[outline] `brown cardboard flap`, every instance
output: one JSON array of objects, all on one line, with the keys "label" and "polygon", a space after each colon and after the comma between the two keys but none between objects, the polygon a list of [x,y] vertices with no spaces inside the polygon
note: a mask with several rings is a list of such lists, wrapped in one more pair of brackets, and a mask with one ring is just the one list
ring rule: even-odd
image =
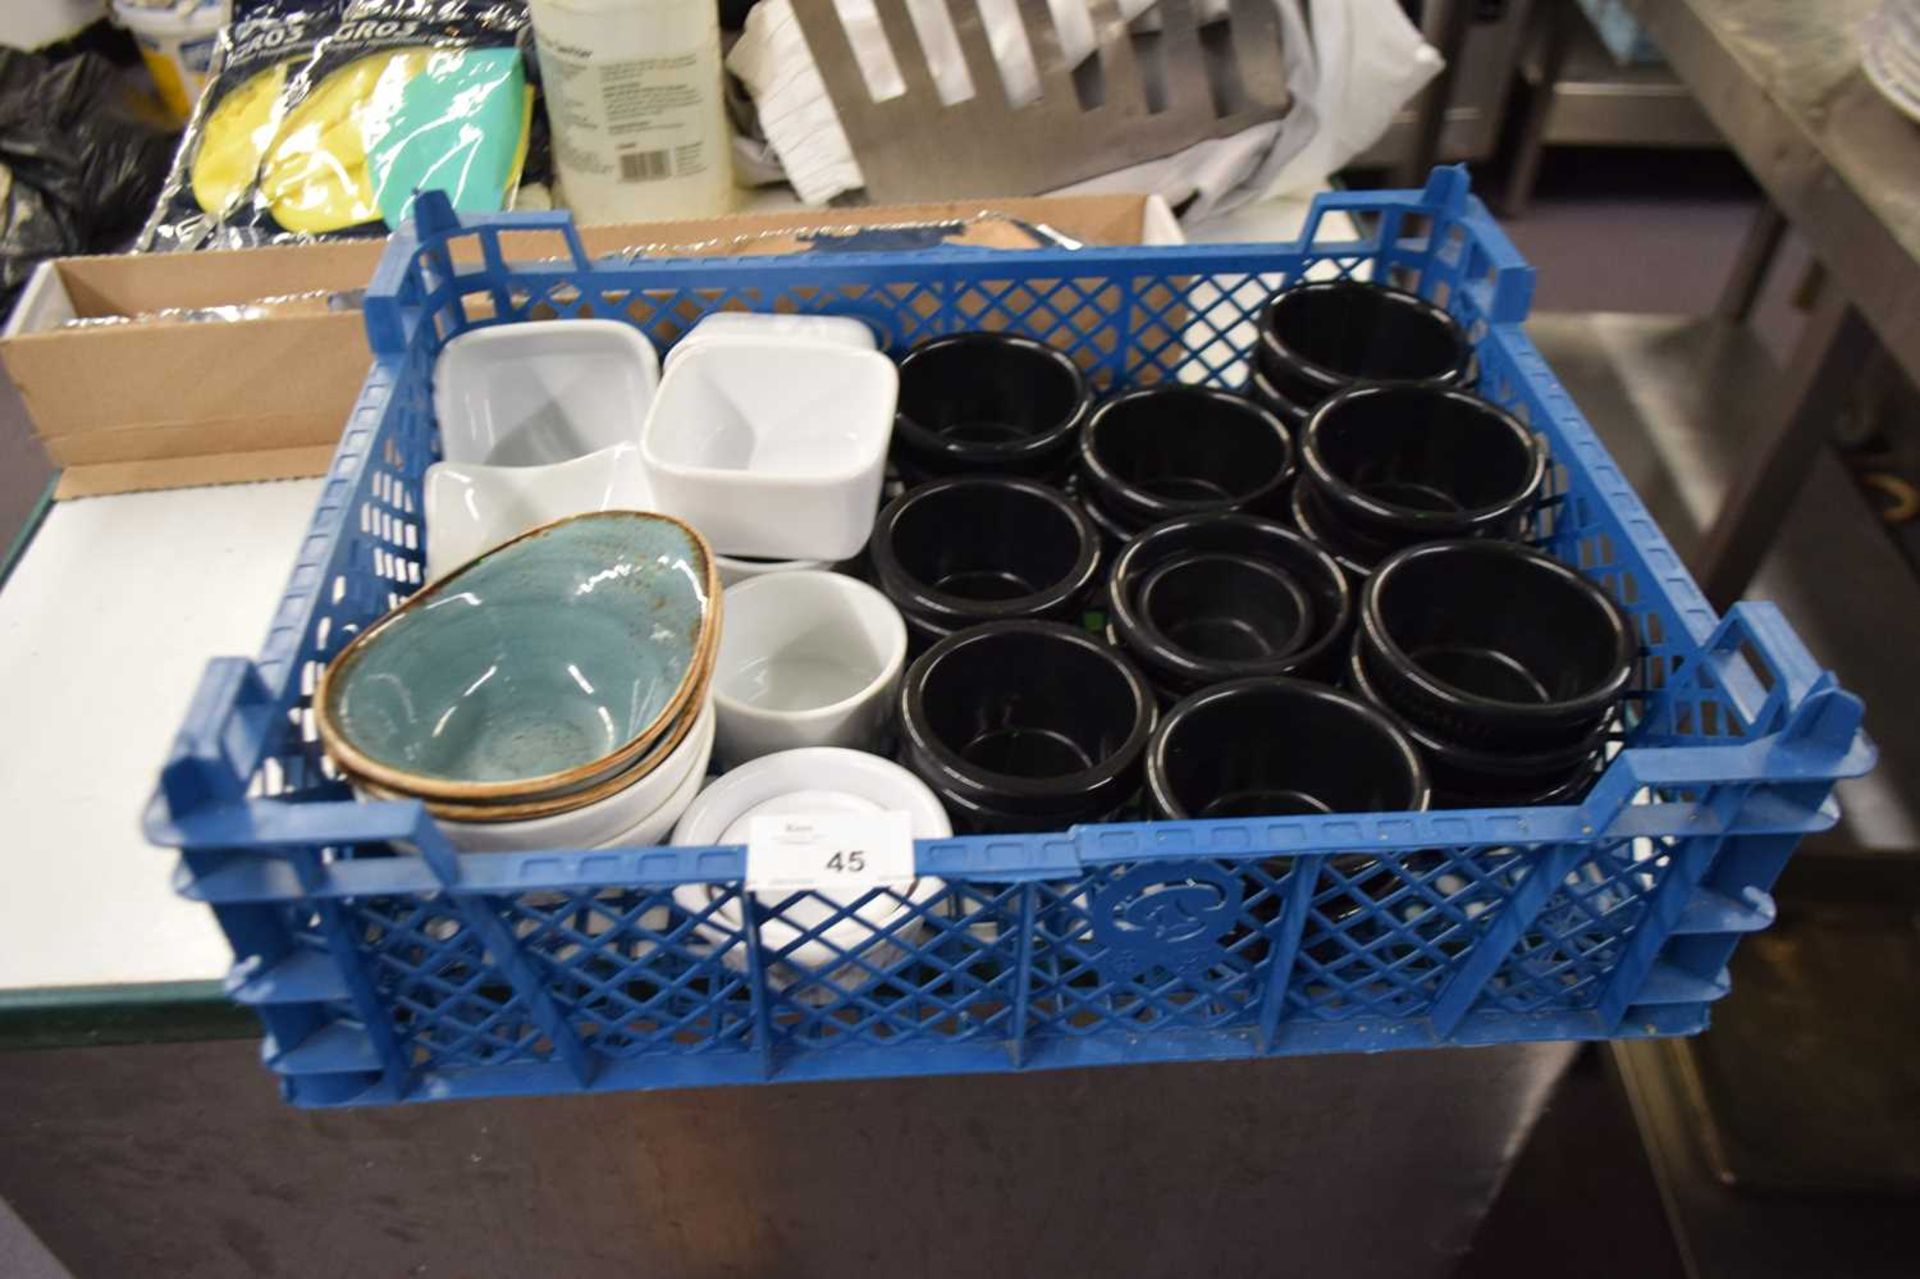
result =
[{"label": "brown cardboard flap", "polygon": [[312,477],[326,474],[335,451],[333,445],[206,456],[191,456],[76,467],[63,472],[55,491],[55,499],[64,499],[195,486]]},{"label": "brown cardboard flap", "polygon": [[168,309],[184,309],[240,304],[264,297],[319,291],[342,291],[366,286],[387,244],[383,238],[334,243],[279,246],[220,252],[81,257],[58,261],[56,267],[79,316],[92,317],[141,314]]},{"label": "brown cardboard flap", "polygon": [[361,317],[357,312],[222,323],[140,325],[19,335],[0,345],[7,371],[21,391],[38,434],[48,442],[70,434],[193,421],[226,422],[274,417],[295,406],[303,413],[333,412],[343,425],[371,362]]},{"label": "brown cardboard flap", "polygon": [[[266,297],[358,289],[368,284],[387,244],[384,238],[196,253],[77,257],[59,260],[55,266],[79,317],[98,317],[239,304]],[[1073,238],[1098,245],[1135,244],[1141,237],[1146,199],[1136,195],[1093,195],[1069,197],[980,198],[921,204],[753,212],[713,218],[580,227],[580,235],[589,254],[598,257],[643,245],[680,246],[693,251],[726,252],[733,238],[784,230],[965,219],[987,210],[1049,226]],[[528,231],[510,237],[524,244],[523,258],[565,257],[564,239],[554,232]]]},{"label": "brown cardboard flap", "polygon": [[334,447],[345,425],[345,414],[320,409],[224,420],[190,421],[75,432],[44,441],[49,458],[58,466],[71,467],[305,447]]},{"label": "brown cardboard flap", "polygon": [[[723,218],[580,227],[579,234],[589,254],[597,257],[644,245],[681,245],[698,247],[708,242],[771,231],[964,219],[988,210],[1047,225],[1075,239],[1102,245],[1136,244],[1140,241],[1146,201],[1139,195],[1092,195],[1071,197],[980,198],[917,204],[798,209],[778,212],[740,214]],[[708,252],[728,252],[717,245]]]},{"label": "brown cardboard flap", "polygon": [[[167,318],[134,324],[19,332],[0,341],[0,360],[22,394],[36,433],[65,472],[56,490],[60,498],[203,484],[231,483],[323,474],[365,379],[370,359],[360,312],[308,313],[297,307],[291,312],[226,322]],[[44,314],[98,317],[230,305],[289,295],[355,290],[367,286],[386,246],[383,239],[192,254],[92,257],[61,260],[51,268],[62,291]],[[1143,196],[1105,195],[1064,198],[972,199],[915,205],[793,210],[709,219],[585,227],[580,234],[589,254],[597,257],[644,245],[685,253],[740,253],[737,237],[793,230],[964,219],[991,209],[1093,244],[1138,244],[1146,227],[1148,204]],[[512,232],[503,248],[515,260],[566,256],[564,241],[556,232]]]}]

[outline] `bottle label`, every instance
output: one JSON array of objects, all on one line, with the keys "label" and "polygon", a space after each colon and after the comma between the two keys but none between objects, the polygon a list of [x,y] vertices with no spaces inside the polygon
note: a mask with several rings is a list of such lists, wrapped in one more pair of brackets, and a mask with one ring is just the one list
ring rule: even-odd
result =
[{"label": "bottle label", "polygon": [[538,46],[550,111],[556,115],[555,144],[565,170],[626,183],[642,183],[703,174],[713,163],[701,128],[710,109],[700,77],[701,59],[697,52],[638,58],[609,58],[580,47],[543,38]]}]

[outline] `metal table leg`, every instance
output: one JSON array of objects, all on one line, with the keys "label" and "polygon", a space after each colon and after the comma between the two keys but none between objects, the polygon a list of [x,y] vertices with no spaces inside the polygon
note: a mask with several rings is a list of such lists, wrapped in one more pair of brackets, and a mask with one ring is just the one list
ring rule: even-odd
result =
[{"label": "metal table leg", "polygon": [[1765,282],[1767,273],[1786,229],[1786,219],[1771,201],[1764,200],[1753,219],[1715,309],[1716,315],[1740,324],[1747,319]]},{"label": "metal table leg", "polygon": [[1866,324],[1838,290],[1829,284],[1823,291],[1792,354],[1772,415],[1748,436],[1753,444],[1744,469],[1736,478],[1706,535],[1694,571],[1709,601],[1722,611],[1740,598],[1768,548],[1815,455],[1872,350],[1874,341]]},{"label": "metal table leg", "polygon": [[1572,42],[1574,23],[1581,20],[1572,0],[1549,0],[1536,12],[1542,26],[1538,83],[1531,85],[1514,155],[1500,198],[1500,213],[1509,218],[1522,216],[1530,202],[1544,151],[1547,128],[1554,102],[1554,90],[1563,71]]},{"label": "metal table leg", "polygon": [[1448,111],[1453,97],[1453,86],[1473,16],[1473,0],[1436,0],[1442,7],[1436,46],[1445,64],[1422,93],[1415,123],[1415,134],[1408,160],[1399,172],[1398,185],[1417,188],[1424,185],[1428,172],[1439,160]]}]

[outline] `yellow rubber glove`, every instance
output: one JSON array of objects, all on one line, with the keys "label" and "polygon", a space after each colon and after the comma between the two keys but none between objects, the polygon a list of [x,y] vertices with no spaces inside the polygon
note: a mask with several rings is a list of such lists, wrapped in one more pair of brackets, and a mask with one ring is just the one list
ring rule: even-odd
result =
[{"label": "yellow rubber glove", "polygon": [[259,171],[261,159],[279,131],[282,113],[282,93],[289,64],[282,63],[260,72],[214,105],[203,124],[201,144],[191,164],[190,179],[195,202],[209,215],[220,216],[250,189]]},{"label": "yellow rubber glove", "polygon": [[285,124],[267,152],[260,176],[260,192],[275,220],[287,230],[311,234],[331,233],[381,218],[366,160],[369,139],[382,137],[399,106],[407,83],[424,70],[430,51],[411,49],[384,52],[364,57],[330,74],[287,116]]}]

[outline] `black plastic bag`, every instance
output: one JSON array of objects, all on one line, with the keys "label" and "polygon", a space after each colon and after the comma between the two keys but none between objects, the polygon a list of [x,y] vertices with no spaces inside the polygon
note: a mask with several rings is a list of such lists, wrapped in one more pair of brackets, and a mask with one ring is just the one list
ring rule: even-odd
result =
[{"label": "black plastic bag", "polygon": [[0,48],[0,166],[4,166],[4,199],[0,201],[0,308],[9,309],[38,262],[54,256],[118,250],[126,245],[139,230],[166,177],[177,135],[136,119],[123,103],[124,82],[110,62],[91,52],[59,61],[9,48]]}]

